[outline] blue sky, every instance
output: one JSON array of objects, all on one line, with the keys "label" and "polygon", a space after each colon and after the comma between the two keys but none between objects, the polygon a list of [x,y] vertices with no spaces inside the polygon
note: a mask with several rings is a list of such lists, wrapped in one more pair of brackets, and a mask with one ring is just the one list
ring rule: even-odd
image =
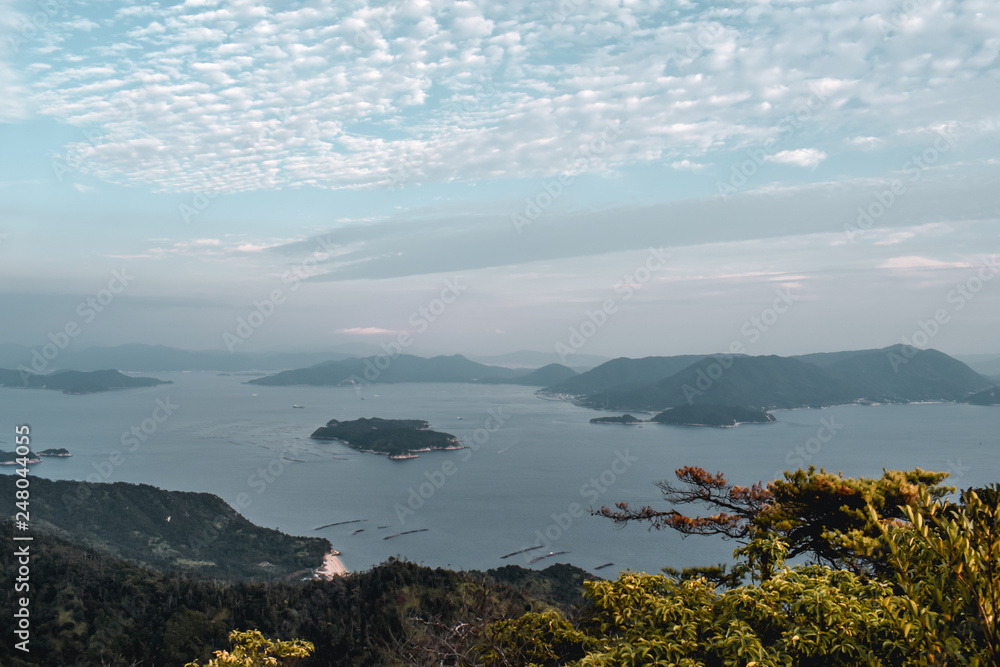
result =
[{"label": "blue sky", "polygon": [[[73,321],[82,327],[72,344],[153,343],[216,350],[256,310],[260,324],[237,344],[241,350],[320,348],[362,341],[374,346],[413,333],[411,352],[499,353],[523,348],[550,351],[574,337],[581,353],[632,356],[722,351],[741,341],[753,355],[887,346],[925,331],[926,345],[954,353],[995,352],[1000,305],[998,191],[1000,6],[986,0],[655,2],[339,2],[271,3],[200,0],[155,3],[0,1],[0,273],[1,341],[36,346]],[[135,277],[88,322],[78,306],[99,294],[122,269]],[[449,279],[467,285],[451,303],[436,304]],[[782,313],[769,312],[781,292],[795,296]],[[432,321],[418,314],[430,307],[444,308]],[[670,254],[650,268],[651,249]]]}]

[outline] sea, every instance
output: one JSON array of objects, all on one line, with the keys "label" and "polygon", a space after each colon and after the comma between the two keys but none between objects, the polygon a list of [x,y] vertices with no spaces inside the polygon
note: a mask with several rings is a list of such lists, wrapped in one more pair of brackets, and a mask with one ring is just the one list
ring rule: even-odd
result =
[{"label": "sea", "polygon": [[[247,376],[202,372],[150,373],[173,384],[88,395],[70,395],[44,390],[0,389],[4,418],[0,449],[14,450],[14,424],[30,424],[33,450],[64,447],[72,457],[44,459],[30,469],[32,475],[54,479],[144,483],[171,490],[215,493],[255,523],[291,534],[328,538],[349,570],[363,570],[394,557],[434,567],[483,570],[512,564],[538,569],[566,562],[608,578],[623,570],[644,571],[731,562],[736,543],[716,537],[686,537],[640,524],[618,526],[590,511],[621,502],[667,510],[656,482],[673,480],[676,468],[698,465],[741,485],[773,479],[785,470],[813,465],[850,476],[880,476],[885,469],[922,469],[950,472],[949,483],[960,489],[1000,481],[1000,408],[948,403],[852,406],[775,411],[776,423],[719,428],[660,425],[590,425],[590,418],[612,414],[537,396],[535,388],[507,385],[455,384],[389,384],[360,387],[267,387],[246,384]],[[354,451],[339,442],[310,440],[310,434],[331,419],[349,420],[364,417],[423,419],[434,429],[455,435],[468,449],[420,453],[419,458],[395,461],[380,455]]]}]

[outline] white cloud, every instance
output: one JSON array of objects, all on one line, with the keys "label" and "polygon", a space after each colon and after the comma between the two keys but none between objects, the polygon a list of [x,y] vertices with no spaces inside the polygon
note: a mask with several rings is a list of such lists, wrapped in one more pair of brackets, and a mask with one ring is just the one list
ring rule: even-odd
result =
[{"label": "white cloud", "polygon": [[355,328],[336,329],[335,333],[366,336],[375,335],[395,334],[400,332],[387,329],[375,327],[353,327]]},{"label": "white cloud", "polygon": [[[919,31],[920,40],[883,35],[878,7],[868,0],[839,3],[751,3],[720,9],[689,4],[678,15],[657,3],[571,3],[560,19],[546,3],[366,4],[325,3],[285,10],[260,5],[196,0],[178,5],[122,8],[109,18],[96,13],[70,17],[65,25],[106,39],[94,49],[71,51],[72,40],[33,44],[30,103],[43,114],[79,126],[103,125],[112,133],[97,147],[80,142],[66,150],[88,150],[84,171],[109,181],[171,191],[239,191],[299,186],[358,188],[410,183],[551,176],[565,170],[611,172],[623,166],[653,162],[692,171],[712,163],[712,153],[760,146],[765,141],[829,127],[853,137],[834,140],[851,149],[875,149],[899,127],[927,128],[947,122],[967,129],[970,136],[995,131],[997,114],[988,71],[997,56],[1000,7],[944,0],[919,8],[919,23],[900,25],[899,35]],[[827,157],[822,150],[782,150],[770,158],[775,162],[813,168]],[[577,161],[581,145],[600,145],[607,121],[621,121],[622,135],[604,143],[597,160]],[[25,115],[28,87],[14,93],[0,102],[0,118]],[[0,85],[10,78],[0,63]]]},{"label": "white cloud", "polygon": [[784,150],[768,156],[764,159],[768,161],[783,164],[788,164],[806,168],[814,168],[828,157],[825,152],[811,148],[806,149]]},{"label": "white cloud", "polygon": [[920,256],[901,256],[888,259],[878,265],[877,268],[895,270],[934,269],[968,268],[972,265],[968,262],[959,262],[938,260]]}]

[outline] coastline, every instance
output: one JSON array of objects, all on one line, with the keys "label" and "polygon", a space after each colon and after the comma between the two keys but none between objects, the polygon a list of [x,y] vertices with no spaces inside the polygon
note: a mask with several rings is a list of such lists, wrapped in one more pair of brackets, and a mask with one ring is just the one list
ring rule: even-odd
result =
[{"label": "coastline", "polygon": [[331,580],[336,577],[348,575],[350,573],[339,558],[340,552],[334,549],[327,553],[324,557],[322,566],[314,570],[314,579]]}]

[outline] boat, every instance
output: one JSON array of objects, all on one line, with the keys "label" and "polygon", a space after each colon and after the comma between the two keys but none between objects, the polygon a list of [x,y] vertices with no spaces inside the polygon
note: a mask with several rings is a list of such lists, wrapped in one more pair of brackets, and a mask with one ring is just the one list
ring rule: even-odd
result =
[{"label": "boat", "polygon": [[291,407],[295,408],[299,408],[300,409],[306,407],[303,405],[295,404]]}]

